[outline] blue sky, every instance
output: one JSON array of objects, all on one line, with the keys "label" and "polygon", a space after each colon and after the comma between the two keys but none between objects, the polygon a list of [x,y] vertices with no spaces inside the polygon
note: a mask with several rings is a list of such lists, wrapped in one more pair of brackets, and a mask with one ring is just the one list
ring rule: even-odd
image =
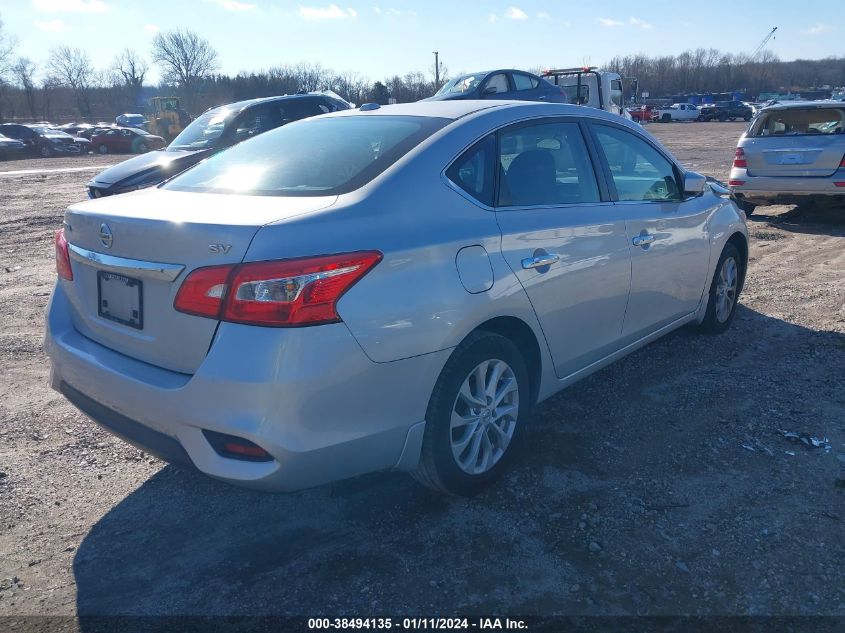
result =
[{"label": "blue sky", "polygon": [[519,0],[495,2],[480,0],[374,0],[303,0],[299,2],[256,0],[2,0],[0,14],[7,31],[18,38],[19,52],[41,63],[51,47],[64,44],[86,48],[99,67],[107,67],[117,52],[127,46],[147,54],[154,32],[183,26],[200,33],[219,51],[221,70],[227,74],[301,61],[318,62],[337,71],[354,70],[373,80],[413,70],[430,71],[435,49],[451,73],[497,67],[531,68],[603,63],[618,53],[674,54],[690,48],[712,47],[731,52],[752,51],[772,27],[779,26],[778,35],[767,46],[784,60],[844,55],[843,29],[836,0],[784,0],[756,1],[723,0],[625,1]]}]

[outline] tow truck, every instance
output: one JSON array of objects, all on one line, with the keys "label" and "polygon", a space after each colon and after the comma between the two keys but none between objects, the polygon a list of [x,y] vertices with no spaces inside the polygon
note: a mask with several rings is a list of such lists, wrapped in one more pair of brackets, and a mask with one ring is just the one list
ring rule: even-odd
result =
[{"label": "tow truck", "polygon": [[[575,68],[550,69],[543,71],[542,76],[555,85],[560,87],[569,103],[597,108],[631,119],[630,115],[624,107],[624,100],[623,79],[618,73],[603,70],[590,66]],[[623,78],[630,82],[636,85],[636,78]]]}]

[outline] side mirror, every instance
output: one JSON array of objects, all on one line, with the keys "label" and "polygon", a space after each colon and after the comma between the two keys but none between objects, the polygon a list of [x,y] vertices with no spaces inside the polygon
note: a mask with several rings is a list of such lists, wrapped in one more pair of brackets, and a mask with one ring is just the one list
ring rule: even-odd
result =
[{"label": "side mirror", "polygon": [[717,195],[723,197],[730,195],[730,191],[728,187],[723,183],[711,177],[707,177],[707,182],[711,190]]},{"label": "side mirror", "polygon": [[695,172],[686,172],[684,176],[684,194],[687,196],[697,196],[703,193],[707,185],[707,181],[706,177]]},{"label": "side mirror", "polygon": [[486,86],[482,91],[482,95],[485,96],[495,94],[497,94],[497,90],[495,86]]}]

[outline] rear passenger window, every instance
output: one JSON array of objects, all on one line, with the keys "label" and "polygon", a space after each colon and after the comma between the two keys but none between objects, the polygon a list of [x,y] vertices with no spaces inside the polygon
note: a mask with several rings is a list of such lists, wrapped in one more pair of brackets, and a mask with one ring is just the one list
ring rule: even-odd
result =
[{"label": "rear passenger window", "polygon": [[620,201],[678,201],[682,198],[673,164],[646,141],[629,132],[613,127],[601,125],[595,125],[596,136],[606,158]]},{"label": "rear passenger window", "polygon": [[600,201],[596,178],[583,137],[577,124],[565,122],[556,122],[515,128],[500,133],[500,145],[498,165],[500,180],[498,206],[525,206],[591,203]]},{"label": "rear passenger window", "polygon": [[536,79],[524,74],[518,73],[514,73],[513,76],[516,91],[535,89],[539,83]]},{"label": "rear passenger window", "polygon": [[495,151],[495,137],[490,135],[473,146],[454,162],[447,172],[447,176],[452,182],[481,203],[487,206],[493,206]]}]

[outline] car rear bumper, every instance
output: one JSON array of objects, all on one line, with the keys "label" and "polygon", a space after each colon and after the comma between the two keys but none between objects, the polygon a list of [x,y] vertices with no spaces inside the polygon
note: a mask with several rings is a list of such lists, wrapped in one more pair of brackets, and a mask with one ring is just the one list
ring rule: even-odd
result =
[{"label": "car rear bumper", "polygon": [[[760,205],[777,204],[797,204],[809,200],[816,200],[834,202],[845,201],[845,186],[837,186],[837,183],[845,183],[845,170],[840,170],[830,177],[760,177],[748,176],[745,170],[734,169],[731,173],[729,187],[732,196],[737,199]],[[743,184],[730,184],[740,180]]]},{"label": "car rear bumper", "polygon": [[[378,470],[413,468],[418,460],[425,412],[433,386],[450,350],[389,363],[371,362],[343,323],[309,328],[276,329],[222,323],[205,361],[194,375],[175,373],[128,357],[84,337],[72,327],[65,292],[57,285],[48,309],[45,348],[52,362],[51,385],[94,421],[129,442],[170,462],[193,466],[205,474],[233,484],[272,491],[291,491]],[[207,441],[204,430],[236,436],[258,445],[270,454],[273,460],[258,462],[223,456]]]}]

